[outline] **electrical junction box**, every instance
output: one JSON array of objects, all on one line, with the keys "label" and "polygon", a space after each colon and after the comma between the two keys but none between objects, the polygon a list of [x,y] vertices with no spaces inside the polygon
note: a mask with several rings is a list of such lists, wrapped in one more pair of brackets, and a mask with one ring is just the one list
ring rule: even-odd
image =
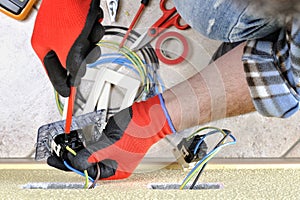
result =
[{"label": "electrical junction box", "polygon": [[37,0],[0,0],[0,11],[9,16],[13,18],[18,20],[22,20],[25,19],[35,2]]}]

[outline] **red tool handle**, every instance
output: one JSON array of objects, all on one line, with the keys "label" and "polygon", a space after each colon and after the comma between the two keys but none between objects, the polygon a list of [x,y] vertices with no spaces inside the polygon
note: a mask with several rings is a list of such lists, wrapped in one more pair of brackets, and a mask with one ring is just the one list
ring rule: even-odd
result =
[{"label": "red tool handle", "polygon": [[129,35],[131,31],[134,27],[140,16],[142,12],[146,5],[147,6],[149,2],[149,0],[142,0],[141,3],[140,7],[138,11],[130,25],[126,33],[121,42],[119,46],[119,48],[122,48],[124,46],[125,42]]},{"label": "red tool handle", "polygon": [[70,89],[70,93],[68,101],[68,104],[67,113],[65,127],[65,134],[69,134],[71,130],[72,119],[74,106],[75,99],[76,93],[76,87],[72,86]]}]

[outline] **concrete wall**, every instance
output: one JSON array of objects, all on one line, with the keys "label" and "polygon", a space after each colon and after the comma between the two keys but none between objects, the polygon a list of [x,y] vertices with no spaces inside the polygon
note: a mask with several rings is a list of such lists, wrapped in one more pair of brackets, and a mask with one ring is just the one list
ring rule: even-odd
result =
[{"label": "concrete wall", "polygon": [[36,138],[37,129],[42,124],[48,123],[59,118],[58,112],[56,110],[52,87],[42,66],[33,51],[30,44],[30,40],[36,12],[34,11],[26,21],[20,22],[10,18],[0,12],[0,22],[1,26],[0,33],[0,50],[1,54],[0,58],[0,100],[1,104],[0,121],[0,157],[23,157],[28,155],[33,150]]}]

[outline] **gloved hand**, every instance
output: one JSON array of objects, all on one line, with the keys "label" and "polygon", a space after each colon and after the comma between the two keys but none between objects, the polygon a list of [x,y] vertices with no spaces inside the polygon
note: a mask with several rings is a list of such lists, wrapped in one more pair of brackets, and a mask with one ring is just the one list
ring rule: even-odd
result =
[{"label": "gloved hand", "polygon": [[75,86],[79,85],[82,76],[84,76],[86,68],[86,63],[93,62],[95,58],[99,57],[101,53],[99,47],[96,47],[96,43],[104,36],[104,29],[98,21],[103,18],[103,12],[99,5],[101,1],[97,0],[43,0],[37,15],[31,42],[32,46],[39,58],[42,62],[54,87],[59,94],[65,97],[69,96],[70,90],[70,86]]},{"label": "gloved hand", "polygon": [[[96,165],[99,164],[101,172],[100,179],[119,179],[126,178],[131,175],[146,153],[151,146],[161,139],[175,131],[173,127],[172,122],[167,119],[169,119],[167,111],[162,109],[164,108],[164,103],[161,95],[150,98],[146,101],[138,103],[135,103],[130,107],[121,111],[110,118],[104,131],[99,141],[93,144],[87,145],[87,147],[79,151],[75,157],[69,153],[67,157],[71,166],[81,171],[88,170],[88,174],[93,178],[95,178],[97,173],[97,169]],[[59,169],[66,170],[60,159],[54,156],[48,158],[47,163],[51,166],[55,167]]]}]

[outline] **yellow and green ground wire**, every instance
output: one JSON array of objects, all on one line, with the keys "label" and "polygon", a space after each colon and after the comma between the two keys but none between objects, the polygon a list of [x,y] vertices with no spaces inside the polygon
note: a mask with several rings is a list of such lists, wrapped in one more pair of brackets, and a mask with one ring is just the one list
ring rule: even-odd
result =
[{"label": "yellow and green ground wire", "polygon": [[[211,131],[206,134],[200,136],[203,136],[203,140],[208,136],[216,133],[220,133],[224,136],[220,142],[205,156],[198,162],[197,162],[195,166],[189,173],[185,178],[180,186],[180,190],[184,189],[190,181],[194,178],[196,174],[201,172],[209,160],[213,158],[224,146],[231,145],[236,143],[236,140],[234,136],[232,135],[231,135],[230,131],[213,127],[204,127],[199,129],[190,135],[187,139],[191,139],[193,137],[197,134],[205,130],[207,130],[211,129],[213,131]],[[227,140],[228,136],[232,139],[232,141],[226,143],[226,138]],[[197,151],[197,149],[194,150]],[[198,179],[199,175],[197,178]]]}]

